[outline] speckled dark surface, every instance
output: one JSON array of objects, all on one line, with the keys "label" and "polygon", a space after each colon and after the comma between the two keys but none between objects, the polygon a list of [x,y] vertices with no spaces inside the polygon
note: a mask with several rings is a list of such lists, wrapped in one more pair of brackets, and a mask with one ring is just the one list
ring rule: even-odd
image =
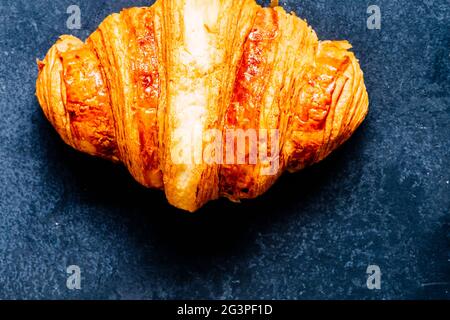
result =
[{"label": "speckled dark surface", "polygon": [[[365,298],[369,299],[450,298],[450,31],[450,4],[444,0],[410,1],[279,1],[288,9],[307,19],[322,39],[349,39],[362,63],[371,100],[369,116],[350,141],[323,163],[298,174],[283,177],[267,194],[257,200],[236,205],[223,201],[212,203],[195,215],[187,215],[169,207],[161,193],[143,189],[122,168],[78,153],[65,146],[43,116],[34,95],[37,57],[42,58],[59,34],[68,32],[85,39],[109,13],[147,1],[46,0],[42,1],[0,0],[0,169],[0,298],[107,298],[275,298],[324,299]],[[66,288],[66,266],[78,264],[82,272],[82,290],[72,292]],[[82,11],[82,29],[74,32],[66,28],[66,8],[77,3]],[[366,286],[366,269],[369,264],[379,265],[382,272],[381,290],[369,291]],[[368,4],[378,4],[382,14],[382,30],[368,30],[366,26]]]}]

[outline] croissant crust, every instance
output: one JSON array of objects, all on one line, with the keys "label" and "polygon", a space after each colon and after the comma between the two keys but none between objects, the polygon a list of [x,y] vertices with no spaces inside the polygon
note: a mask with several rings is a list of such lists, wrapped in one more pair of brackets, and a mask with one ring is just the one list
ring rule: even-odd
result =
[{"label": "croissant crust", "polygon": [[150,7],[131,8],[109,16],[85,42],[68,35],[61,36],[42,61],[38,61],[39,73],[36,86],[37,97],[46,116],[66,143],[79,151],[124,164],[139,183],[147,187],[163,189],[170,204],[188,211],[195,211],[211,200],[224,196],[233,201],[257,197],[266,191],[286,169],[293,172],[322,160],[348,139],[364,119],[368,111],[368,98],[361,69],[348,41],[319,41],[315,33],[304,20],[286,12],[280,7],[262,8],[253,0],[160,0]]}]

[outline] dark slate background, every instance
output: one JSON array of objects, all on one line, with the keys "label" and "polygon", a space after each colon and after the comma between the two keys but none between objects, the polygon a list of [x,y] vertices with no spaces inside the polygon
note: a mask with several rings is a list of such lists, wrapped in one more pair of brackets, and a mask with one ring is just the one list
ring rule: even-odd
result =
[{"label": "dark slate background", "polygon": [[[137,185],[123,168],[78,153],[65,146],[44,117],[34,95],[37,71],[35,58],[42,58],[60,34],[71,33],[84,39],[109,14],[129,6],[144,5],[147,1],[29,0],[0,0],[0,7],[0,173],[0,298],[101,299],[243,298],[360,299],[450,298],[450,61],[450,3],[444,0],[410,1],[324,1],[279,1],[288,9],[307,19],[322,39],[349,39],[362,63],[371,100],[368,118],[350,141],[324,162],[300,173],[283,177],[264,197],[239,205],[221,201],[210,204],[197,214],[189,215],[168,206],[161,192],[144,189]],[[66,267],[72,264],[80,265],[82,273],[82,290],[72,292],[66,288]],[[379,265],[382,272],[382,290],[369,291],[366,286],[366,269],[369,264]],[[77,3],[82,11],[82,29],[73,31],[66,28],[66,8]],[[382,30],[367,30],[367,6],[379,4],[382,15]]]}]

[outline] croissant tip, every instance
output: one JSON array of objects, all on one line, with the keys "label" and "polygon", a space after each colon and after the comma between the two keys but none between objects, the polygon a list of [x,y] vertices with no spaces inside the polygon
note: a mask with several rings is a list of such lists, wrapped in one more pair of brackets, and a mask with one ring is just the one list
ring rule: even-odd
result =
[{"label": "croissant tip", "polygon": [[277,0],[271,0],[270,5],[271,8],[274,8],[279,6],[279,1]]},{"label": "croissant tip", "polygon": [[36,61],[37,67],[38,65],[38,70],[41,71],[45,66],[45,62],[40,60],[40,59],[37,58]]}]

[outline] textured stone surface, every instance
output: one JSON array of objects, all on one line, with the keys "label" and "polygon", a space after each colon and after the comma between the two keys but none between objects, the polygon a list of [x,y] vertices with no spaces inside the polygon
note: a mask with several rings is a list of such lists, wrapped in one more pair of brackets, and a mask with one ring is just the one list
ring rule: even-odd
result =
[{"label": "textured stone surface", "polygon": [[[168,206],[162,193],[140,188],[122,168],[78,153],[65,146],[45,119],[33,95],[37,71],[34,58],[42,58],[59,34],[68,33],[84,38],[109,14],[147,1],[47,0],[43,1],[1,0],[0,5],[0,169],[0,298],[297,298],[301,299],[330,298],[450,298],[450,63],[449,2],[444,0],[410,1],[279,1],[288,9],[307,19],[322,39],[349,39],[362,64],[371,101],[369,116],[353,138],[323,163],[301,173],[284,177],[262,198],[239,205],[218,200],[194,215],[183,214]],[[82,272],[82,290],[72,292],[66,288],[66,267],[71,264],[80,265]],[[379,264],[382,274],[382,290],[371,291],[366,288],[366,269],[369,264]],[[67,6],[76,3],[82,10],[82,29],[74,32],[66,28]],[[368,30],[366,26],[368,4],[379,4],[382,15],[382,30]]]}]

